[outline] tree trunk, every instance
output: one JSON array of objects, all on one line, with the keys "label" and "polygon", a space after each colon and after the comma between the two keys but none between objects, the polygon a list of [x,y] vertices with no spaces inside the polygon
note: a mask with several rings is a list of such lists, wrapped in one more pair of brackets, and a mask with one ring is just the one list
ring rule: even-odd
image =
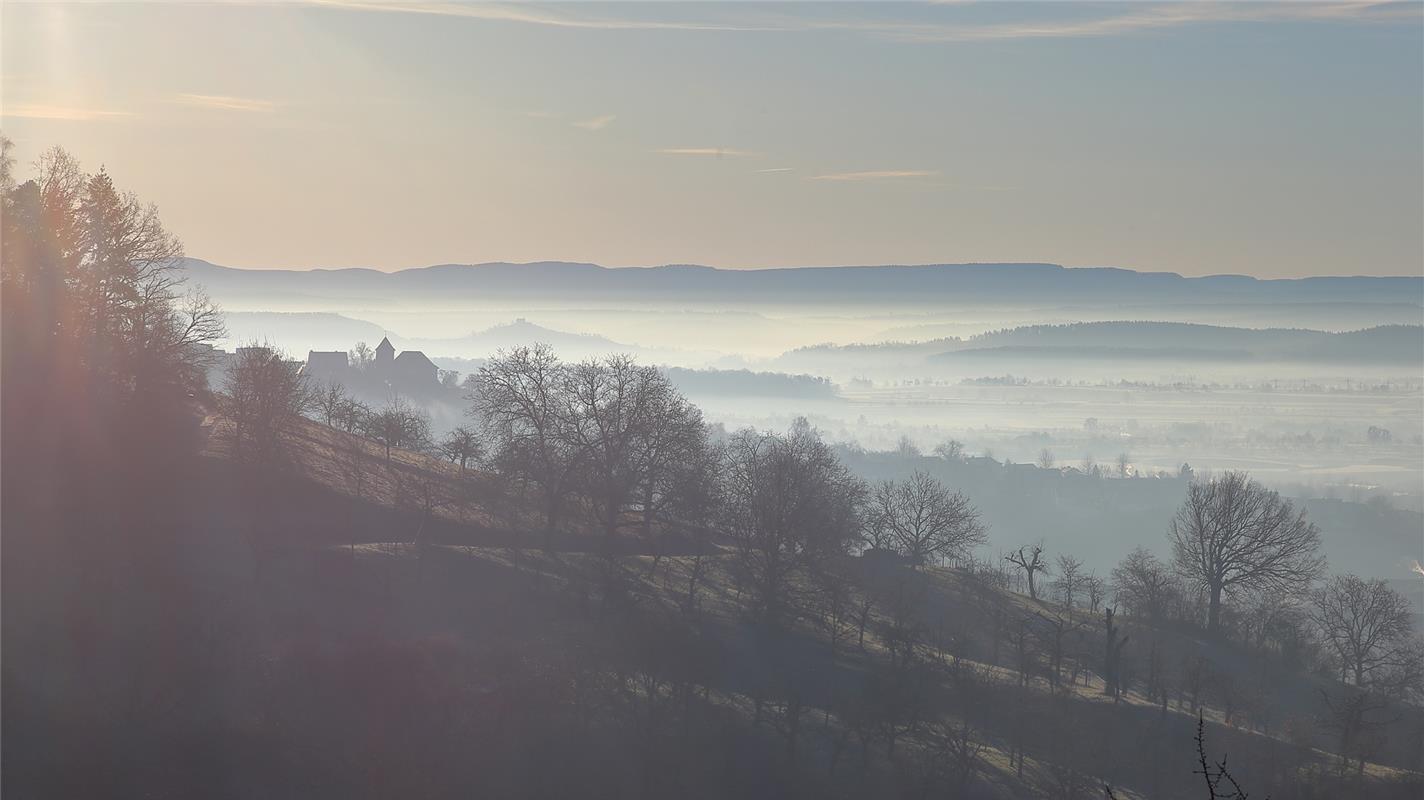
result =
[{"label": "tree trunk", "polygon": [[1214,585],[1210,587],[1210,595],[1207,631],[1210,634],[1215,634],[1218,630],[1220,618],[1222,586],[1218,585]]}]

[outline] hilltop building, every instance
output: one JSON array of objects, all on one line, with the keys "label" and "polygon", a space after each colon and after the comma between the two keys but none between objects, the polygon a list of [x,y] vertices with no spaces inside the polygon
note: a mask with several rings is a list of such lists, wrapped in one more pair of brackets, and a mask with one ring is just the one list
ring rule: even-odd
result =
[{"label": "hilltop building", "polygon": [[384,337],[375,349],[375,359],[362,371],[349,364],[348,354],[341,351],[310,351],[302,373],[319,382],[338,382],[354,389],[364,383],[379,382],[398,392],[418,394],[436,390],[439,386],[438,367],[421,351],[408,350],[398,354],[388,338]]}]

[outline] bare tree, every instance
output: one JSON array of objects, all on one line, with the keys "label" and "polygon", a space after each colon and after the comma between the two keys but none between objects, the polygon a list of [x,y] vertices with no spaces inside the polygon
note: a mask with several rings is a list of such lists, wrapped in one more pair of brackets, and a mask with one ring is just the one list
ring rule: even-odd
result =
[{"label": "bare tree", "polygon": [[313,405],[325,424],[331,427],[339,427],[343,413],[348,406],[351,400],[344,387],[340,382],[329,382],[319,389],[313,392]]},{"label": "bare tree", "polygon": [[260,463],[267,463],[277,456],[282,439],[311,404],[311,393],[296,363],[287,359],[279,352],[265,345],[239,347],[227,374],[221,406],[230,421],[235,450],[239,456],[250,456]]},{"label": "bare tree", "polygon": [[386,461],[390,461],[392,448],[402,448],[416,450],[422,449],[430,443],[430,424],[427,416],[397,396],[382,410],[371,415],[365,426],[365,434],[384,448]]},{"label": "bare tree", "polygon": [[916,471],[912,477],[900,482],[886,481],[878,486],[872,495],[869,528],[888,532],[897,549],[918,565],[940,557],[962,557],[971,548],[986,541],[985,530],[979,519],[979,514],[961,492],[951,492],[938,480],[924,472]]},{"label": "bare tree", "polygon": [[1401,688],[1400,684],[1417,681],[1421,668],[1418,647],[1412,636],[1412,605],[1406,597],[1390,588],[1383,579],[1365,579],[1352,575],[1340,575],[1333,578],[1314,593],[1312,617],[1324,641],[1340,660],[1342,678],[1361,688]]},{"label": "bare tree", "polygon": [[919,447],[908,435],[901,435],[897,441],[894,452],[901,458],[916,459],[921,457],[922,453]]},{"label": "bare tree", "polygon": [[1067,608],[1071,610],[1075,607],[1075,600],[1080,592],[1084,590],[1085,577],[1083,573],[1083,565],[1081,561],[1067,554],[1059,556],[1056,560],[1058,575],[1053,584],[1060,602]]},{"label": "bare tree", "polygon": [[374,350],[365,342],[360,340],[348,354],[348,361],[349,365],[359,371],[363,371],[367,369],[374,360]]},{"label": "bare tree", "polygon": [[542,507],[547,545],[558,526],[567,498],[572,492],[580,455],[566,434],[564,414],[567,408],[562,394],[568,369],[546,345],[537,345],[500,352],[484,366],[469,384],[471,388],[472,413],[481,418],[493,444],[493,460],[497,470],[504,476],[535,487]]},{"label": "bare tree", "polygon": [[462,473],[466,470],[469,461],[477,461],[482,457],[484,449],[477,432],[471,428],[463,426],[458,426],[449,432],[439,443],[440,452],[453,463],[457,463]]},{"label": "bare tree", "polygon": [[1068,655],[1069,636],[1080,635],[1085,625],[1072,615],[1056,611],[1051,617],[1040,612],[1036,614],[1045,624],[1039,627],[1038,636],[1049,658],[1049,673],[1050,687],[1055,690],[1060,687],[1065,659]]},{"label": "bare tree", "polygon": [[359,401],[349,398],[340,406],[337,416],[334,421],[336,426],[346,433],[357,433],[364,430],[373,412],[369,407]]},{"label": "bare tree", "polygon": [[1292,504],[1239,472],[1228,472],[1220,477],[1190,484],[1187,498],[1172,522],[1169,535],[1178,572],[1204,590],[1209,598],[1207,630],[1213,634],[1219,629],[1222,594],[1229,589],[1262,589],[1283,593],[1300,593],[1323,570],[1324,560],[1317,555],[1320,541],[1317,529]]},{"label": "bare tree", "polygon": [[1048,448],[1043,448],[1039,453],[1036,464],[1041,469],[1051,469],[1055,466],[1056,460],[1054,453]]},{"label": "bare tree", "polygon": [[1040,572],[1048,572],[1047,564],[1043,556],[1043,543],[1021,546],[1018,550],[1005,556],[1005,560],[1019,568],[1025,574],[1031,598],[1037,600],[1036,574]]},{"label": "bare tree", "polygon": [[1334,732],[1337,738],[1336,749],[1341,760],[1341,774],[1347,773],[1353,760],[1357,775],[1363,775],[1365,763],[1378,745],[1378,732],[1392,721],[1387,711],[1389,704],[1385,697],[1375,692],[1348,687],[1341,687],[1334,691],[1320,690],[1326,712],[1320,716],[1323,727]]},{"label": "bare tree", "polygon": [[659,525],[700,532],[713,517],[719,499],[717,474],[722,461],[721,448],[712,443],[700,410],[676,392],[668,392],[649,418],[647,427],[639,439],[637,456],[639,480],[635,490],[635,508],[640,514],[644,537],[651,539]]},{"label": "bare tree", "polygon": [[1120,699],[1122,688],[1122,652],[1130,638],[1121,634],[1120,628],[1116,625],[1114,609],[1108,608],[1105,612],[1105,648],[1103,674],[1104,682],[1104,693],[1116,700]]},{"label": "bare tree", "polygon": [[1083,585],[1089,612],[1094,614],[1098,613],[1105,598],[1106,587],[1104,580],[1095,573],[1091,572],[1083,578]]},{"label": "bare tree", "polygon": [[1132,470],[1130,455],[1125,452],[1119,454],[1116,461],[1117,470],[1120,477],[1125,478],[1131,474]]},{"label": "bare tree", "polygon": [[633,510],[643,510],[645,524],[651,527],[651,515],[669,495],[669,478],[677,474],[676,463],[685,458],[689,464],[702,461],[698,449],[705,447],[705,434],[699,411],[685,402],[660,371],[650,366],[640,366],[627,356],[615,356],[586,361],[568,368],[561,390],[563,434],[579,455],[581,468],[575,476],[594,521],[603,531],[608,546]]},{"label": "bare tree", "polygon": [[1156,556],[1143,547],[1136,547],[1113,570],[1111,574],[1114,596],[1119,606],[1130,614],[1157,622],[1164,618],[1177,594],[1177,579]]},{"label": "bare tree", "polygon": [[800,419],[786,435],[744,431],[733,436],[727,447],[723,479],[721,525],[735,545],[738,561],[738,578],[752,594],[755,611],[765,622],[777,622],[790,604],[795,578],[807,568],[828,555],[843,552],[859,528],[858,508],[864,487],[835,456],[816,431]]},{"label": "bare tree", "polygon": [[954,439],[950,439],[935,446],[933,451],[934,455],[946,461],[961,461],[964,457],[964,447],[962,442]]}]

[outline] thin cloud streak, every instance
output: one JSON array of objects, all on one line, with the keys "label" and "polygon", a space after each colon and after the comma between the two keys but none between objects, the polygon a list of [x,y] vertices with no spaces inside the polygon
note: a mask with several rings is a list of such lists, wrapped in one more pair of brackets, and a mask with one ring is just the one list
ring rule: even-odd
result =
[{"label": "thin cloud streak", "polygon": [[93,121],[134,116],[131,112],[39,104],[20,104],[4,108],[3,116],[13,118],[77,121]]},{"label": "thin cloud streak", "polygon": [[548,9],[529,6],[518,7],[498,4],[467,4],[443,2],[413,2],[409,3],[371,2],[364,0],[308,0],[315,5],[361,11],[427,14],[570,28],[606,30],[681,30],[741,32],[782,30],[783,28],[766,26],[609,18],[576,17],[552,13]]},{"label": "thin cloud streak", "polygon": [[617,118],[615,114],[607,114],[585,120],[577,121],[571,123],[573,126],[592,131],[601,131]]},{"label": "thin cloud streak", "polygon": [[178,94],[174,101],[179,104],[195,107],[219,110],[248,112],[269,113],[275,111],[276,107],[274,103],[265,100],[218,95],[188,94]]},{"label": "thin cloud streak", "polygon": [[1031,20],[1005,23],[961,24],[950,22],[902,22],[880,19],[810,20],[787,15],[747,17],[747,21],[695,21],[576,16],[542,7],[440,2],[390,2],[386,0],[307,0],[317,6],[360,11],[438,15],[556,27],[602,30],[670,30],[724,32],[772,32],[845,31],[910,42],[937,43],[1073,38],[1124,35],[1196,24],[1283,21],[1354,21],[1358,22],[1419,21],[1424,18],[1420,4],[1369,0],[1354,2],[1287,2],[1256,4],[1218,3],[1160,3],[1091,20]]},{"label": "thin cloud streak", "polygon": [[776,168],[758,169],[753,172],[761,174],[774,173],[780,173],[794,171],[794,168],[780,167]]},{"label": "thin cloud streak", "polygon": [[939,175],[939,171],[929,170],[872,170],[866,171],[835,173],[813,176],[809,180],[836,181],[861,181],[912,178],[934,177]]},{"label": "thin cloud streak", "polygon": [[662,148],[654,152],[666,155],[675,155],[713,157],[719,158],[724,156],[733,157],[740,157],[758,155],[749,151],[725,148]]},{"label": "thin cloud streak", "polygon": [[[1148,8],[1091,20],[1026,22],[966,26],[933,24],[913,24],[876,27],[874,22],[867,30],[902,41],[933,43],[1098,37],[1116,36],[1199,24],[1298,21],[1384,21],[1419,18],[1419,8],[1398,7],[1392,3],[1357,2],[1337,3],[1281,3],[1270,4],[1192,3],[1154,5]],[[840,27],[832,22],[827,27]]]}]

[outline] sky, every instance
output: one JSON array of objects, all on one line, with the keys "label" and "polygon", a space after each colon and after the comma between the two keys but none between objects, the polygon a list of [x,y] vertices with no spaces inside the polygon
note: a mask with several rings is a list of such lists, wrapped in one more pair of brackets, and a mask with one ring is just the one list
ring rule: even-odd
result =
[{"label": "sky", "polygon": [[1206,275],[1424,275],[1424,5],[1413,3],[680,3],[480,4],[349,0],[102,4],[4,2],[0,7],[0,130],[14,141],[21,174],[44,148],[60,145],[158,207],[191,256],[244,268],[412,267],[440,263],[563,260],[618,266],[694,263],[728,267],[1036,261]]}]

